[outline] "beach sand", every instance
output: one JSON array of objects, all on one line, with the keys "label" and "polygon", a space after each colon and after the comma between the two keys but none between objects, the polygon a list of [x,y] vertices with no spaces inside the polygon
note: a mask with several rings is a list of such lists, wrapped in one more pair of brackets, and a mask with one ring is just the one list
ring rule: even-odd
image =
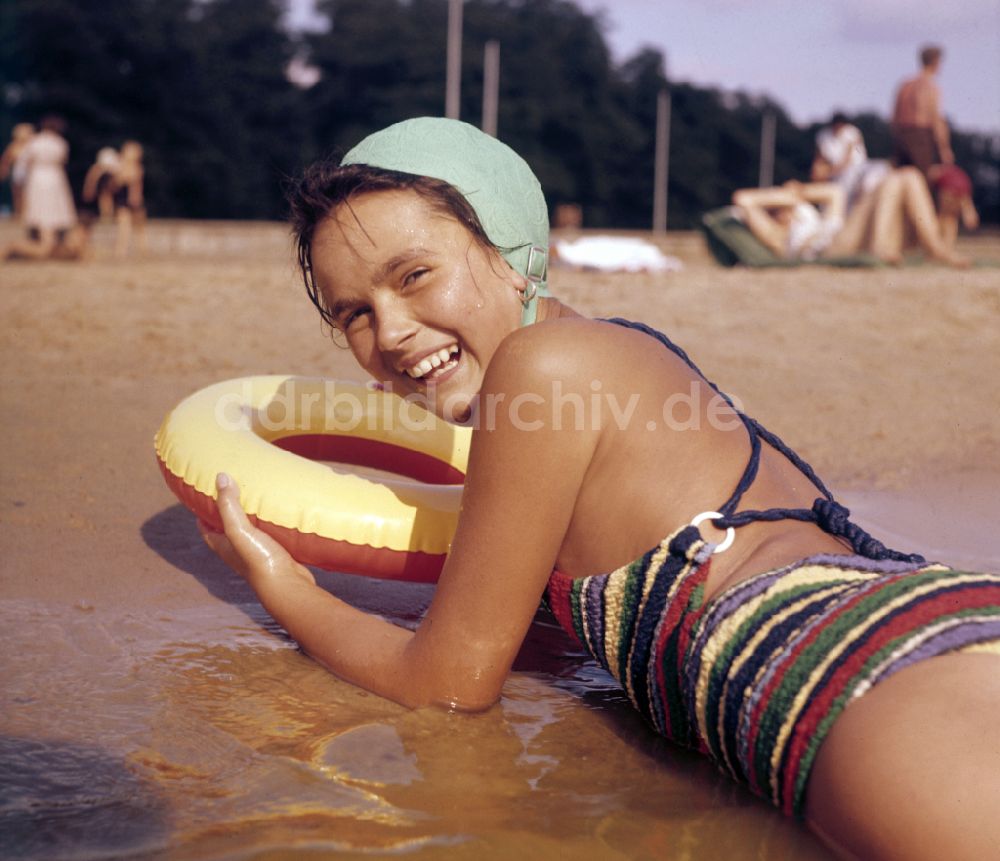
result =
[{"label": "beach sand", "polygon": [[[219,648],[228,648],[218,620],[238,619],[267,639],[278,639],[254,612],[252,595],[203,548],[191,517],[165,488],[153,454],[152,437],[164,415],[179,399],[209,383],[242,375],[288,373],[361,379],[351,356],[325,336],[303,290],[282,224],[153,221],[149,230],[150,251],[141,259],[111,260],[108,229],[97,231],[95,259],[82,263],[9,263],[1,266],[3,454],[0,477],[0,604],[9,612],[3,635],[3,680],[6,693],[0,732],[9,738],[60,738],[60,743],[113,745],[106,739],[109,689],[102,687],[102,643],[141,677],[142,638],[204,644],[208,628]],[[681,273],[620,275],[553,269],[552,291],[584,314],[638,318],[670,334],[715,382],[810,462],[872,532],[894,546],[963,566],[1000,569],[1000,275],[1000,267],[957,271],[931,266],[842,271],[823,267],[753,271],[719,268],[708,257],[700,237],[692,232],[655,239],[662,249],[685,262]],[[404,621],[413,620],[427,599],[427,591],[342,576],[327,580],[350,599]],[[184,733],[174,726],[169,746],[155,742],[151,713],[142,712],[143,755],[136,760],[138,742],[115,751],[155,784],[170,810],[182,793],[164,789],[164,774],[184,759],[173,749]],[[102,702],[106,728],[79,735],[69,716],[39,718],[54,689],[71,701],[85,689]],[[361,726],[391,712],[394,721],[413,720],[336,682],[337,697],[349,699]],[[785,848],[807,837],[742,799],[738,807]],[[204,846],[217,837],[205,823],[180,834],[167,817],[160,846]],[[545,858],[553,831],[541,826],[503,846]],[[1000,261],[1000,237],[983,235],[961,240],[962,252]],[[606,833],[627,832],[629,819],[600,814]],[[295,671],[315,688],[320,671],[304,659]],[[570,721],[580,739],[599,732],[579,714]],[[142,690],[162,694],[168,682],[158,676]],[[7,222],[0,226],[0,243],[17,233]],[[262,831],[244,831],[249,845],[260,845]],[[117,627],[123,618],[138,626],[128,637]],[[727,792],[709,776],[706,793]],[[532,687],[530,671],[511,684]],[[720,842],[704,856],[724,857]],[[192,619],[215,619],[199,629]],[[568,762],[572,746],[557,749]],[[464,731],[451,721],[453,739]],[[589,857],[583,842],[576,857]]]}]

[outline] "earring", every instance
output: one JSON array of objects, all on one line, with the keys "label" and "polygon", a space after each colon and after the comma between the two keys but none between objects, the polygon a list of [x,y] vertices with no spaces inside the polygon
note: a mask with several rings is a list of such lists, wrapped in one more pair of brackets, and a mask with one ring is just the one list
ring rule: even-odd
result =
[{"label": "earring", "polygon": [[530,302],[534,299],[537,293],[538,287],[537,283],[529,280],[524,287],[519,288],[515,288],[521,300],[522,306],[527,307]]}]

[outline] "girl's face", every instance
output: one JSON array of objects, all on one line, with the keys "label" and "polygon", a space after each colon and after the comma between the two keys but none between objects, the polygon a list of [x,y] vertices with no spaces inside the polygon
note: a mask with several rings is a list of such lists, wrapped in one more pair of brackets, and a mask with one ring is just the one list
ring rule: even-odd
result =
[{"label": "girl's face", "polygon": [[460,222],[439,210],[413,190],[366,193],[340,206],[316,228],[311,249],[313,277],[338,328],[345,333],[352,352],[366,371],[397,394],[425,397],[428,408],[446,420],[460,422],[469,420],[489,362],[502,339],[520,325],[521,302],[517,291],[525,286],[523,277],[516,274],[495,251],[484,249]]}]

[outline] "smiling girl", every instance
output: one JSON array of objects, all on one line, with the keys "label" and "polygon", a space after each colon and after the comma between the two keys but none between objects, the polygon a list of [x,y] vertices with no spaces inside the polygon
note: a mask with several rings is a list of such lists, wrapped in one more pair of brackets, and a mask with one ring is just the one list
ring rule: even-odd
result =
[{"label": "smiling girl", "polygon": [[[202,529],[208,544],[251,584],[265,608],[312,657],[340,677],[407,706],[481,710],[495,703],[541,600],[615,678],[654,728],[680,743],[700,748],[729,773],[789,814],[805,818],[832,846],[865,857],[976,857],[1000,841],[995,811],[1000,808],[1000,660],[1000,577],[958,572],[885,548],[852,521],[806,464],[705,379],[678,346],[641,324],[584,318],[546,292],[547,219],[542,191],[527,165],[505,145],[457,121],[423,118],[398,124],[366,139],[338,165],[323,163],[308,169],[292,197],[293,221],[307,291],[325,320],[344,336],[362,368],[395,393],[422,398],[441,418],[475,427],[458,527],[432,603],[417,630],[406,630],[353,608],[316,585],[310,572],[246,519],[233,481],[218,477],[218,503],[225,534]],[[681,423],[667,407],[688,395],[692,413]]]}]

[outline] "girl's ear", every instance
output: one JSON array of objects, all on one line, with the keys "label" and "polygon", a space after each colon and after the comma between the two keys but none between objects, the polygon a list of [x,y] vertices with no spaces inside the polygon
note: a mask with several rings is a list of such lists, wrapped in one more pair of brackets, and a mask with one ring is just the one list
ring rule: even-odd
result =
[{"label": "girl's ear", "polygon": [[514,288],[518,293],[522,293],[527,289],[529,282],[526,276],[516,271],[506,259],[495,248],[493,252],[501,270],[503,279]]},{"label": "girl's ear", "polygon": [[526,278],[514,270],[508,262],[495,247],[484,248],[490,267],[494,274],[517,290],[523,289]]}]

